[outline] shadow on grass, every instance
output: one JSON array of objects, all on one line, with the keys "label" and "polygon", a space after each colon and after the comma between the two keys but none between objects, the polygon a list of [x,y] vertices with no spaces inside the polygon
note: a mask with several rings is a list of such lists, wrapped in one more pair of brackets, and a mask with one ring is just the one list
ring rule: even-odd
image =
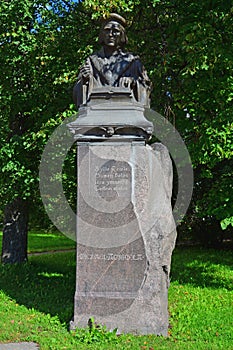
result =
[{"label": "shadow on grass", "polygon": [[45,313],[48,313],[53,316],[57,315],[62,323],[64,322],[68,324],[73,315],[73,302],[75,290],[75,253],[56,253],[58,254],[36,256],[30,257],[29,262],[24,264],[11,266],[11,265],[0,266],[0,287],[5,293],[19,304],[26,306],[28,308],[32,308]]},{"label": "shadow on grass", "polygon": [[[50,314],[53,316],[57,315],[61,322],[68,324],[73,315],[73,302],[75,290],[75,253],[69,252],[35,256],[30,257],[29,262],[21,265],[10,265],[0,266],[0,287],[5,293],[19,304],[24,305],[28,308],[33,308],[39,311]],[[232,276],[233,278],[232,265],[233,261],[232,252],[220,251],[188,247],[190,248],[176,248],[173,254],[171,280],[176,281],[181,284],[189,284],[200,287],[223,288],[230,290],[232,289]]]},{"label": "shadow on grass", "polygon": [[212,288],[223,288],[229,290],[233,290],[233,256],[232,251],[226,251],[210,249],[206,249],[198,247],[180,247],[175,249],[172,259],[171,281],[176,281],[181,284],[190,284],[194,286],[203,288],[207,287]]}]

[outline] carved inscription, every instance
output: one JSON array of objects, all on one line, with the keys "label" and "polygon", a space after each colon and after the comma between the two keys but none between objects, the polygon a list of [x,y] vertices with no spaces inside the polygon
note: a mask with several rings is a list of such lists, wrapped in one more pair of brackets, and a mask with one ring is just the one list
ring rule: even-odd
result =
[{"label": "carved inscription", "polygon": [[101,197],[108,201],[111,201],[119,197],[128,196],[130,192],[131,188],[131,168],[129,164],[125,162],[117,161],[113,160],[109,160],[100,167],[96,166],[95,171],[95,189]]},{"label": "carved inscription", "polygon": [[78,259],[83,260],[96,260],[115,261],[141,261],[145,259],[145,256],[142,254],[116,254],[112,253],[104,254],[89,254],[83,253],[78,256]]}]

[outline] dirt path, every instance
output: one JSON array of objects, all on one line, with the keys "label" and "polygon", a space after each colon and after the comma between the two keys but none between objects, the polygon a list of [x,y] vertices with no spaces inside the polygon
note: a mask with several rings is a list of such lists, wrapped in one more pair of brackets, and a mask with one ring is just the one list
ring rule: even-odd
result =
[{"label": "dirt path", "polygon": [[32,252],[28,253],[28,256],[34,256],[41,255],[50,254],[61,253],[74,252],[77,250],[72,248],[71,248],[69,249],[62,249],[54,250],[46,251],[36,252]]}]

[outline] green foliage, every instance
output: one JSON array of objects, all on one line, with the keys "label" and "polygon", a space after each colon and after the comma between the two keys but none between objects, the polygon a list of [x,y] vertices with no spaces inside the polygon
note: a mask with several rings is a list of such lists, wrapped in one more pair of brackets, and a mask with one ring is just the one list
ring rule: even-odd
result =
[{"label": "green foliage", "polygon": [[233,226],[233,217],[229,217],[231,218],[225,218],[225,219],[221,221],[221,226],[224,231],[228,226],[232,225],[230,226]]},{"label": "green foliage", "polygon": [[[176,67],[171,71],[175,77],[174,82],[178,85],[174,90],[174,109],[177,116],[176,120],[178,129],[182,134],[187,144],[195,169],[197,194],[194,213],[198,216],[214,218],[221,221],[232,216],[233,208],[231,204],[232,192],[232,158],[233,152],[232,143],[232,87],[232,61],[229,54],[231,50],[230,37],[231,10],[229,4],[224,5],[217,1],[211,4],[201,6],[192,4],[192,13],[185,9],[183,16],[179,19],[183,21],[180,31],[174,30],[171,36],[172,41],[178,44],[170,61],[170,68],[175,63]],[[185,122],[184,109],[188,114],[189,118]],[[197,187],[201,188],[199,192]]]},{"label": "green foliage", "polygon": [[128,20],[129,49],[140,55],[151,77],[153,84],[152,107],[165,116],[175,125],[185,141],[190,153],[195,170],[195,193],[190,213],[192,221],[201,217],[221,221],[221,227],[225,228],[230,224],[233,213],[232,200],[232,158],[233,152],[232,125],[232,99],[233,93],[231,28],[232,24],[232,7],[229,3],[220,1],[197,3],[190,0],[182,1],[176,1],[176,6],[170,1],[145,1],[127,2],[123,0],[109,1],[87,0],[83,2],[86,9],[90,9],[93,17],[99,17],[113,11],[124,14]]},{"label": "green foliage", "polygon": [[[186,143],[195,169],[195,191],[188,221],[193,222],[200,218],[219,220],[223,229],[231,225],[233,212],[232,201],[232,156],[233,152],[232,127],[233,66],[232,59],[232,4],[218,0],[203,2],[197,2],[190,0],[172,2],[168,0],[127,1],[123,0],[101,1],[97,0],[71,1],[19,0],[10,2],[5,0],[0,3],[0,71],[1,75],[0,90],[0,143],[1,183],[0,189],[1,209],[15,198],[20,197],[34,202],[33,208],[41,208],[38,189],[38,168],[42,152],[47,140],[55,128],[68,116],[72,115],[75,110],[72,100],[72,87],[77,77],[79,67],[90,53],[98,48],[97,39],[98,35],[99,17],[114,11],[124,15],[129,23],[127,31],[129,39],[128,49],[140,55],[153,83],[152,108],[166,116],[176,127]],[[70,174],[75,168],[75,156],[71,150],[64,168],[64,184],[66,195],[70,203],[75,203],[74,192],[74,176]]]},{"label": "green foliage", "polygon": [[110,1],[106,0],[85,0],[83,1],[85,9],[86,8],[90,8],[92,12],[92,18],[98,18],[101,16],[105,16],[112,12],[119,12],[119,9],[121,9],[121,13],[128,12],[132,12],[134,9],[136,5],[140,4],[140,0],[129,1],[115,0]]},{"label": "green foliage", "polygon": [[0,109],[1,113],[0,130],[0,136],[1,184],[0,188],[1,210],[8,203],[18,197],[34,203],[33,209],[38,217],[42,211],[41,209],[42,204],[39,198],[39,188],[38,169],[42,152],[49,137],[56,127],[66,118],[75,113],[75,108],[72,102],[72,86],[76,79],[78,68],[88,51],[88,46],[83,38],[86,31],[88,17],[84,12],[81,18],[78,9],[81,5],[76,2],[70,1],[66,2],[58,1],[51,6],[45,0],[27,1],[19,0],[10,4],[6,1],[1,2],[0,9],[0,68],[2,78],[0,84]]},{"label": "green foliage", "polygon": [[79,343],[80,342],[85,344],[100,343],[109,343],[113,344],[118,342],[119,338],[117,336],[117,328],[112,331],[108,331],[105,325],[100,325],[96,324],[94,319],[92,316],[89,321],[90,326],[88,328],[84,329],[77,329],[75,332],[75,336]]}]

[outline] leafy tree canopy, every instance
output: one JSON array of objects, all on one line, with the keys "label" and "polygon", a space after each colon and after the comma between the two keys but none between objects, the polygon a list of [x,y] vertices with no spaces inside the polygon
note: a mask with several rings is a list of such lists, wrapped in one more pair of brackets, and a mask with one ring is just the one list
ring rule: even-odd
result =
[{"label": "leafy tree canopy", "polygon": [[0,91],[0,104],[1,116],[0,123],[1,149],[0,153],[1,165],[1,186],[0,193],[2,206],[18,197],[34,201],[38,198],[38,166],[43,148],[52,131],[68,116],[72,115],[75,109],[72,100],[72,89],[80,66],[88,55],[97,48],[98,18],[111,12],[118,12],[128,19],[129,50],[139,54],[153,83],[152,108],[164,115],[174,124],[182,136],[189,150],[195,170],[195,190],[191,213],[196,216],[214,218],[221,222],[224,229],[233,222],[232,156],[233,152],[232,131],[233,127],[232,116],[233,79],[232,74],[232,7],[230,2],[217,0],[199,2],[188,0],[145,0],[141,1],[105,0],[65,1],[25,0],[11,1],[3,0],[0,5],[0,68],[1,72]]}]

